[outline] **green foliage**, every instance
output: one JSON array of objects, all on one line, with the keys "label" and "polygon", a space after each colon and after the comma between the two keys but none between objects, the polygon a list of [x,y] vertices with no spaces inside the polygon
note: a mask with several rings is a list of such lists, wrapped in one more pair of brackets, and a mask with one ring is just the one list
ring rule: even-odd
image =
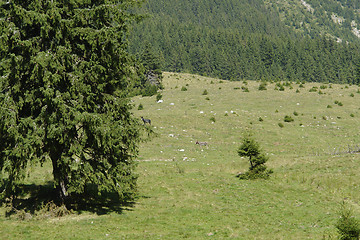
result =
[{"label": "green foliage", "polygon": [[262,91],[267,90],[266,86],[268,85],[264,82],[263,82],[259,85],[258,90]]},{"label": "green foliage", "polygon": [[211,117],[210,120],[212,122],[216,122],[216,121],[215,117]]},{"label": "green foliage", "polygon": [[339,239],[344,240],[358,240],[360,236],[360,224],[358,220],[353,216],[353,210],[344,202],[342,202],[339,213],[340,217],[335,225],[337,229],[340,236]]},{"label": "green foliage", "polygon": [[242,86],[241,88],[243,92],[249,92],[249,91],[248,87]]},{"label": "green foliage", "polygon": [[62,201],[69,198],[72,194],[82,194],[87,185],[92,184],[97,186],[97,192],[116,192],[120,199],[132,198],[136,192],[136,176],[133,171],[136,165],[134,158],[137,153],[137,145],[140,140],[140,130],[136,120],[130,114],[131,105],[128,95],[135,85],[139,84],[141,77],[136,64],[126,50],[127,46],[126,38],[129,24],[137,17],[126,10],[135,3],[127,0],[114,4],[118,1],[93,1],[91,5],[86,1],[50,1],[30,0],[2,2],[0,30],[0,71],[1,77],[0,106],[0,170],[6,172],[6,195],[13,194],[18,182],[23,179],[30,165],[50,161],[52,165],[55,185]]},{"label": "green foliage", "polygon": [[314,86],[315,87],[313,87],[308,91],[311,92],[317,92],[318,90],[318,88]]},{"label": "green foliage", "polygon": [[[158,56],[163,70],[175,72],[183,71],[238,81],[242,79],[260,80],[265,79],[269,80],[302,81],[344,83],[358,84],[360,82],[358,61],[360,54],[358,40],[352,32],[351,21],[359,22],[359,18],[355,8],[344,24],[335,24],[329,13],[342,12],[343,8],[350,12],[348,4],[344,4],[324,10],[323,6],[327,6],[336,1],[327,1],[318,5],[319,11],[312,12],[304,11],[303,6],[294,2],[279,1],[275,3],[260,0],[244,1],[231,0],[218,3],[213,1],[205,0],[199,2],[175,0],[168,3],[160,0],[153,0],[144,5],[140,12],[152,16],[135,28],[131,38],[130,51],[134,53],[146,52],[147,43],[151,43],[152,51]],[[344,40],[338,43],[336,39],[327,36],[336,36]],[[322,15],[310,22],[320,11]],[[288,5],[295,8],[298,14],[293,12]],[[312,0],[309,4],[315,4],[319,0]],[[334,32],[333,29],[345,28]]]},{"label": "green foliage", "polygon": [[147,83],[146,85],[145,83],[145,87],[141,90],[141,95],[144,97],[148,96],[152,96],[156,94],[158,90],[158,87],[156,85]]},{"label": "green foliage", "polygon": [[143,110],[144,108],[142,104],[140,103],[138,107],[138,110]]},{"label": "green foliage", "polygon": [[284,126],[284,124],[282,123],[278,123],[278,126],[281,128],[285,127]]},{"label": "green foliage", "polygon": [[181,89],[181,91],[187,91],[188,90],[184,85]]},{"label": "green foliage", "polygon": [[246,173],[242,173],[236,176],[240,178],[241,179],[256,179],[261,178],[265,179],[269,178],[271,173],[272,173],[272,170],[267,170],[267,168],[264,164],[268,161],[268,157],[263,153],[262,152],[260,148],[259,143],[249,136],[245,136],[242,140],[242,143],[238,150],[238,155],[241,157],[247,157],[249,161],[250,165],[249,169]]},{"label": "green foliage", "polygon": [[162,94],[160,93],[159,92],[156,96],[156,101],[158,101],[162,99]]},{"label": "green foliage", "polygon": [[322,90],[327,89],[327,86],[326,85],[322,85],[321,84],[320,89],[324,89]]},{"label": "green foliage", "polygon": [[203,95],[207,95],[208,93],[209,92],[205,89],[202,94]]},{"label": "green foliage", "polygon": [[284,122],[293,122],[294,120],[291,116],[287,115],[284,117]]}]

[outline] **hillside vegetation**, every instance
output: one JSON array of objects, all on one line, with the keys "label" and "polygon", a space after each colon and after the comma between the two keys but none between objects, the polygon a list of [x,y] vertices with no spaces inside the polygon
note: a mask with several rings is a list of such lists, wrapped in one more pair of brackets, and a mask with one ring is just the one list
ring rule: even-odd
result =
[{"label": "hillside vegetation", "polygon": [[[163,70],[177,72],[186,72],[234,80],[250,79],[257,80],[264,79],[279,80],[344,83],[360,83],[359,65],[360,57],[359,49],[360,43],[354,33],[356,28],[359,16],[354,4],[348,4],[346,8],[340,8],[343,12],[335,12],[334,2],[338,5],[337,1],[326,1],[320,5],[317,1],[302,2],[298,1],[263,1],[259,0],[243,1],[227,0],[220,3],[212,0],[182,1],[178,0],[165,3],[158,0],[149,0],[144,3],[141,13],[148,17],[136,27],[130,36],[130,51],[141,58],[150,42],[153,51],[161,61]],[[339,24],[336,19],[344,19],[339,16],[346,16],[346,19]],[[307,6],[312,6],[311,11],[307,10]]]},{"label": "hillside vegetation", "polygon": [[[290,82],[268,82],[264,90],[259,91],[260,81],[234,82],[188,74],[169,73],[165,72],[161,102],[156,102],[156,97],[133,97],[133,113],[140,121],[141,116],[151,120],[152,125],[145,125],[156,133],[150,142],[141,143],[137,169],[139,190],[139,197],[134,204],[116,212],[109,204],[104,214],[96,208],[88,208],[61,218],[53,218],[40,213],[30,218],[20,212],[4,218],[6,208],[1,208],[0,231],[4,239],[178,239],[185,238],[194,239],[225,238],[246,239],[337,239],[335,224],[339,218],[338,210],[343,201],[354,208],[355,217],[360,217],[359,171],[359,155],[350,151],[359,151],[360,134],[359,85],[348,85]],[[248,159],[238,157],[237,152],[245,132],[251,132],[269,158],[267,166],[274,171],[269,180],[258,180],[252,181],[240,180],[234,176],[249,169]],[[48,171],[41,170],[27,179],[27,183],[45,184],[51,177]],[[195,141],[206,141],[209,146],[198,146]],[[294,121],[284,121],[286,116],[291,117]],[[144,109],[137,110],[140,103]]]},{"label": "hillside vegetation", "polygon": [[282,0],[278,1],[264,1],[266,5],[273,9],[274,11],[278,12],[280,17],[285,24],[296,31],[309,35],[314,38],[318,37],[320,35],[325,35],[339,42],[345,41],[348,42],[359,42],[359,33],[360,15],[359,13],[360,5],[359,1],[353,0],[329,0],[327,1],[317,0],[285,1]]}]

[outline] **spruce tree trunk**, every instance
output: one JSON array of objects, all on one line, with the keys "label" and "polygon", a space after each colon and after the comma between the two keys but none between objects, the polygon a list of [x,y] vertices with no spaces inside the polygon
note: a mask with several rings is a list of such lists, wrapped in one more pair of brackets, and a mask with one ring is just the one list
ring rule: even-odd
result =
[{"label": "spruce tree trunk", "polygon": [[251,165],[250,170],[254,168],[253,167],[252,156],[249,156],[249,160],[250,164]]},{"label": "spruce tree trunk", "polygon": [[61,152],[56,151],[56,153],[51,154],[51,158],[53,167],[53,174],[56,187],[56,189],[59,199],[61,203],[65,203],[66,199],[69,197],[68,188],[67,190],[68,184],[68,179],[67,175],[66,170],[62,168],[61,164],[59,164],[61,156]]}]

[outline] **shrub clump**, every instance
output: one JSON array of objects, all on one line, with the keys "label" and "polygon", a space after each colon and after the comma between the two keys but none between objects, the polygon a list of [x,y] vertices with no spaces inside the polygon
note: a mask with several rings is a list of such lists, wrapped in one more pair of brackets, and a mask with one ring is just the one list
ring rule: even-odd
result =
[{"label": "shrub clump", "polygon": [[338,105],[339,106],[343,106],[343,105],[340,101],[336,100],[335,101],[334,103]]},{"label": "shrub clump", "polygon": [[250,165],[250,167],[248,171],[247,172],[238,174],[237,177],[240,179],[257,179],[261,178],[264,179],[268,179],[273,172],[272,170],[268,170],[266,165],[264,164],[268,161],[269,157],[264,154],[260,148],[259,143],[249,136],[245,136],[242,140],[242,143],[238,150],[238,155],[241,157],[247,157],[249,161]]},{"label": "shrub clump", "polygon": [[290,116],[286,115],[284,118],[284,122],[292,122],[295,120]]},{"label": "shrub clump", "polygon": [[157,102],[162,99],[162,94],[160,93],[159,92],[156,96],[156,100]]},{"label": "shrub clump", "polygon": [[259,85],[258,90],[262,91],[267,90],[266,86],[268,85],[264,82],[263,82]]},{"label": "shrub clump", "polygon": [[138,110],[143,110],[144,108],[142,104],[140,103],[138,107]]},{"label": "shrub clump", "polygon": [[308,91],[311,92],[317,92],[318,90],[318,88],[314,86]]},{"label": "shrub clump", "polygon": [[336,226],[337,229],[340,236],[339,239],[342,240],[352,240],[359,239],[360,235],[360,224],[358,220],[353,216],[353,212],[352,209],[346,206],[345,202],[344,201],[341,205],[340,212],[339,210],[340,217],[335,226]]},{"label": "shrub clump", "polygon": [[187,89],[184,85],[181,89],[181,91],[187,91]]},{"label": "shrub clump", "polygon": [[243,86],[241,88],[243,92],[249,92],[249,89],[247,87]]},{"label": "shrub clump", "polygon": [[156,94],[158,89],[159,88],[155,85],[151,84],[146,84],[146,85],[141,91],[141,95],[144,97],[148,96],[152,96]]}]

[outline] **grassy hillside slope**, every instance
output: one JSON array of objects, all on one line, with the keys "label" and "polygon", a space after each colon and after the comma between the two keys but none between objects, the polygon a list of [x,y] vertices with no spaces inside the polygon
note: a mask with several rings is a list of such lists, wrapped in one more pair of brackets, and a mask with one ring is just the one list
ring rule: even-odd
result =
[{"label": "grassy hillside slope", "polygon": [[[258,91],[260,82],[232,82],[186,74],[163,73],[165,90],[161,93],[163,102],[157,103],[155,97],[134,97],[134,115],[151,119],[156,136],[151,141],[142,143],[137,171],[139,175],[139,198],[134,206],[124,209],[121,214],[113,212],[101,215],[86,211],[60,218],[37,218],[21,221],[14,217],[4,218],[5,209],[1,207],[0,230],[4,239],[188,239],[331,239],[336,237],[335,224],[339,217],[338,212],[340,204],[344,200],[353,207],[356,214],[360,216],[359,169],[360,155],[345,153],[360,143],[360,133],[359,87],[346,85],[324,85],[309,83],[302,85],[293,83],[282,91],[273,83],[269,83],[265,91]],[[248,170],[248,161],[237,156],[236,151],[240,144],[242,134],[250,130],[270,158],[267,164],[275,172],[269,180],[244,181],[235,178],[236,173]],[[29,183],[45,181],[49,174],[45,172],[42,177],[41,172],[34,178],[28,179]],[[207,147],[195,145],[196,140],[209,142]],[[295,122],[286,123],[283,118],[288,114]],[[316,92],[309,92],[314,86],[318,88]],[[140,102],[145,109],[137,109]],[[203,95],[205,89],[209,94]]]}]

